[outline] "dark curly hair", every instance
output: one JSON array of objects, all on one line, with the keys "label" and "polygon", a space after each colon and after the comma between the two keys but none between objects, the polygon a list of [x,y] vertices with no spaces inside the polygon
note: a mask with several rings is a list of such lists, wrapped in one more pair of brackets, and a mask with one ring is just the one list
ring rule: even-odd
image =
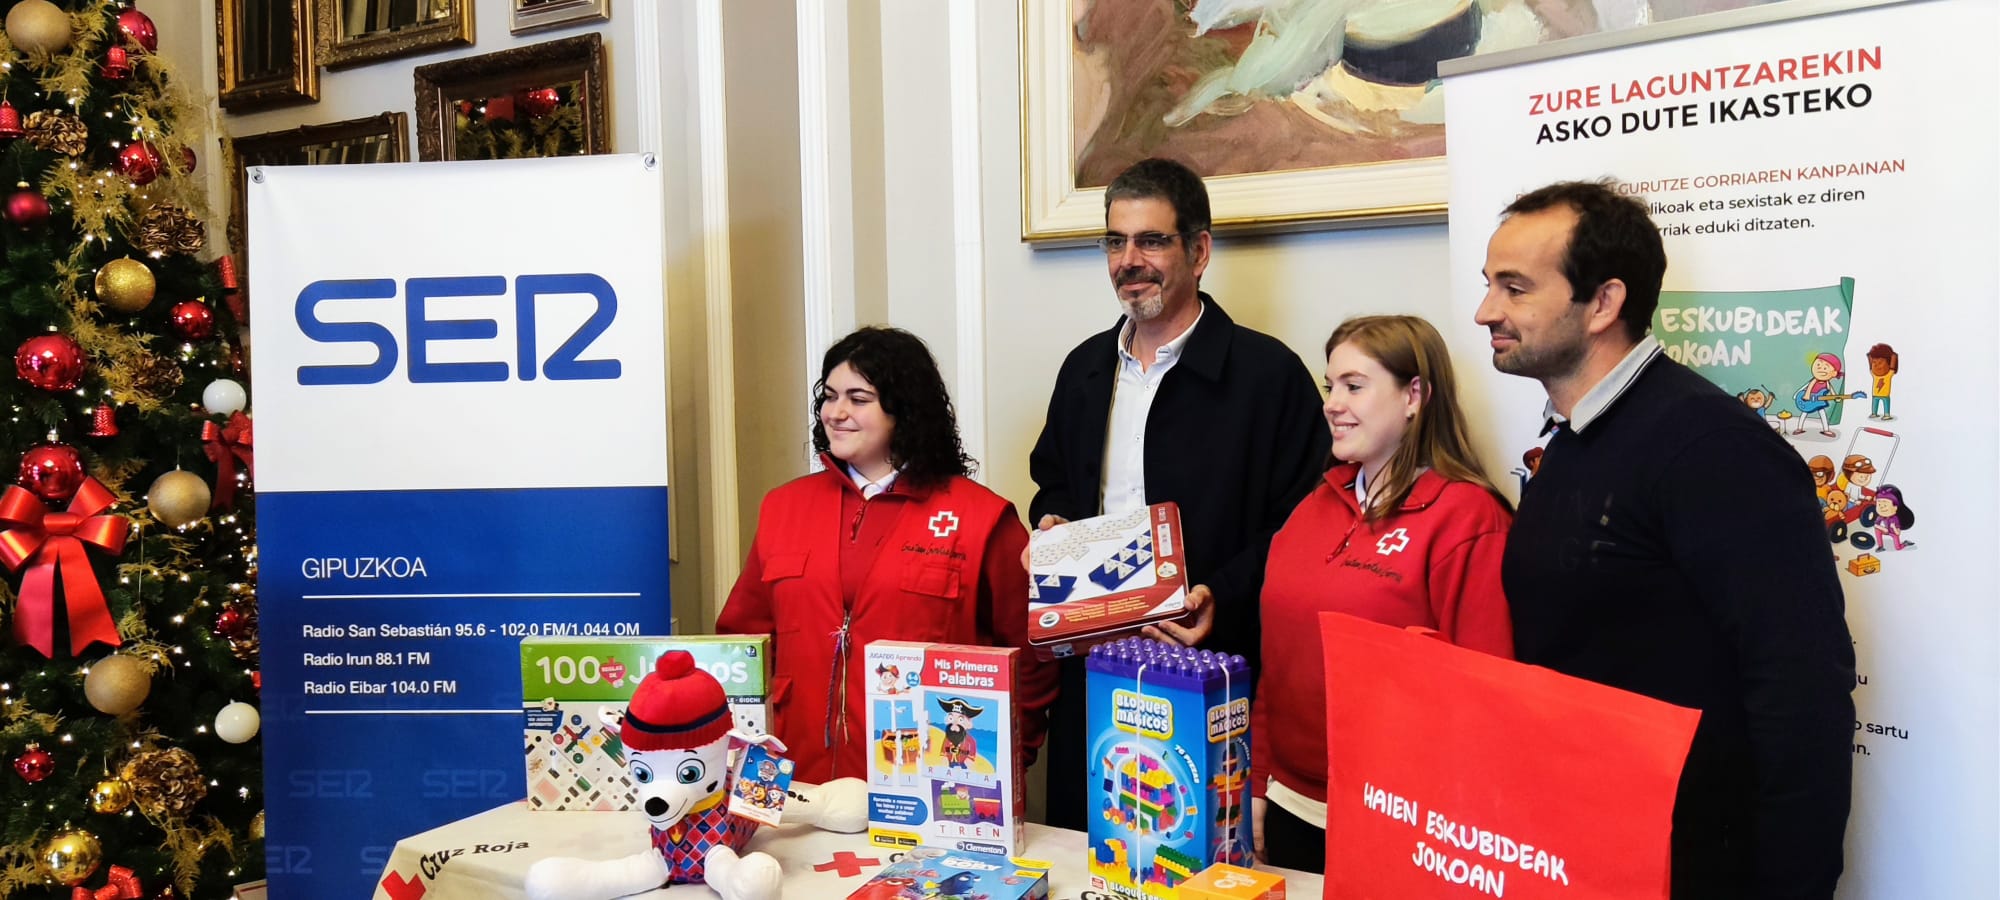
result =
[{"label": "dark curly hair", "polygon": [[858,330],[840,339],[826,352],[818,381],[814,385],[812,439],[817,453],[829,453],[829,441],[819,414],[826,399],[826,378],[843,362],[872,385],[884,412],[895,419],[890,440],[890,461],[903,471],[899,478],[914,486],[936,485],[954,476],[971,476],[977,463],[964,452],[952,403],[935,360],[922,339],[902,329],[870,326]]}]

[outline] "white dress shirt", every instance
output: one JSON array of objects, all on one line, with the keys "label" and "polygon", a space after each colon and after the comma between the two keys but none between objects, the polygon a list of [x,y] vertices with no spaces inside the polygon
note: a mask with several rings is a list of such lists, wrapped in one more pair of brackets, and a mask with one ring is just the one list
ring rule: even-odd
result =
[{"label": "white dress shirt", "polygon": [[1119,366],[1109,418],[1101,490],[1100,514],[1115,514],[1146,506],[1144,459],[1146,422],[1153,399],[1163,378],[1179,359],[1202,314],[1199,310],[1196,319],[1181,333],[1156,350],[1151,365],[1144,368],[1130,351],[1135,325],[1128,319],[1118,339]]}]

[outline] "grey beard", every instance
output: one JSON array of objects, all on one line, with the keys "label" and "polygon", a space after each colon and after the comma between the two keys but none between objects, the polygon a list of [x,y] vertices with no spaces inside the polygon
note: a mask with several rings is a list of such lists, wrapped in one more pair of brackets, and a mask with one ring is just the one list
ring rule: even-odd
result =
[{"label": "grey beard", "polygon": [[1160,316],[1164,310],[1164,292],[1157,292],[1148,298],[1136,301],[1129,301],[1120,296],[1119,301],[1124,314],[1135,323],[1152,321]]}]

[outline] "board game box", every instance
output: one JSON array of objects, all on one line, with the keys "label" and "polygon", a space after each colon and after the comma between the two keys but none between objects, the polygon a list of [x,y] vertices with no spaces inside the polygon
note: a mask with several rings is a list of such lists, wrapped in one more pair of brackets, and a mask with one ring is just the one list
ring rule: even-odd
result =
[{"label": "board game box", "polygon": [[1083,652],[1092,644],[1117,637],[1148,624],[1181,616],[1186,610],[1187,584],[1178,510],[1174,503],[1160,503],[1136,510],[1070,522],[1032,535],[1030,550],[1029,640],[1044,658],[1060,658]]},{"label": "board game box", "polygon": [[934,898],[960,898],[984,900],[1039,900],[1048,896],[1048,863],[983,853],[923,847],[912,849],[849,895],[849,900],[930,900]]},{"label": "board game box", "polygon": [[1092,889],[1115,897],[1177,899],[1179,885],[1215,863],[1249,866],[1253,841],[1248,819],[1250,750],[1249,715],[1251,676],[1245,659],[1133,637],[1091,647],[1086,660],[1086,739],[1090,797],[1090,856],[1087,861]]},{"label": "board game box", "polygon": [[1022,848],[1025,801],[1018,718],[1013,701],[1018,649],[876,640],[864,649],[868,685],[866,722],[871,745],[869,775],[870,841],[877,846],[905,848],[919,845],[1009,855]]},{"label": "board game box", "polygon": [[737,729],[751,735],[766,733],[770,655],[769,636],[592,637],[527,637],[522,643],[523,709],[528,808],[532,810],[627,810],[633,803],[634,787],[627,773],[615,726],[640,681],[665,651],[686,650],[723,685]]}]

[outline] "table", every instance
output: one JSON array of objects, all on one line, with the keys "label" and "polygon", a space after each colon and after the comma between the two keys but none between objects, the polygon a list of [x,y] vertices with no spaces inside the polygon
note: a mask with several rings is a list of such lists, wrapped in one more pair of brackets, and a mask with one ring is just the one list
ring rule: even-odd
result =
[{"label": "table", "polygon": [[[648,847],[646,820],[640,812],[529,811],[522,800],[398,841],[374,893],[375,900],[511,900],[522,897],[521,885],[530,864],[553,855],[605,860],[631,854]],[[895,851],[868,846],[865,835],[836,834],[801,825],[762,829],[747,849],[774,855],[786,871],[785,897],[840,900],[886,865]],[[1051,862],[1051,898],[1077,900],[1088,890],[1085,833],[1029,824],[1025,857]],[[1288,895],[1295,898],[1313,898],[1321,895],[1321,879],[1317,875],[1273,869],[1287,878]],[[699,886],[677,886],[634,896],[694,900],[716,896]]]}]

